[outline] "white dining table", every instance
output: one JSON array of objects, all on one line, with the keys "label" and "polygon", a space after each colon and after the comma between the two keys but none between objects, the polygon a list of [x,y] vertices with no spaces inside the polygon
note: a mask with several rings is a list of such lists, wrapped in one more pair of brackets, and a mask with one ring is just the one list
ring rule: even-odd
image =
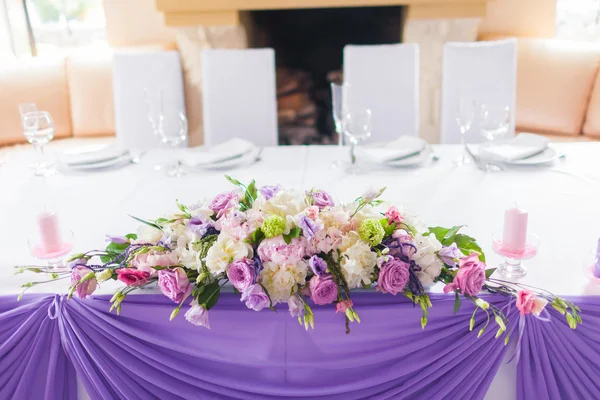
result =
[{"label": "white dining table", "polygon": [[[473,165],[455,166],[452,161],[462,153],[459,145],[433,145],[434,152],[440,158],[412,168],[373,167],[358,175],[347,174],[343,168],[333,168],[332,161],[349,159],[347,148],[332,146],[285,146],[265,148],[259,161],[224,170],[199,170],[175,179],[153,169],[156,163],[177,158],[177,154],[157,150],[147,152],[138,164],[133,163],[122,168],[92,172],[63,171],[55,176],[41,178],[33,176],[30,166],[34,160],[33,148],[21,146],[4,150],[5,162],[0,168],[0,295],[18,294],[22,284],[40,278],[33,274],[14,275],[14,266],[35,262],[29,251],[28,238],[36,233],[36,214],[45,208],[57,211],[64,226],[74,232],[75,252],[104,248],[104,234],[123,234],[135,231],[138,225],[128,214],[147,219],[154,219],[176,209],[175,202],[192,203],[232,188],[224,173],[246,183],[255,178],[258,185],[279,184],[301,190],[316,187],[327,191],[340,201],[351,201],[370,187],[387,187],[382,199],[404,207],[420,217],[429,226],[465,225],[464,232],[477,238],[486,255],[489,266],[497,265],[503,259],[492,251],[492,234],[502,229],[504,210],[515,205],[529,211],[529,229],[540,237],[540,245],[537,256],[526,263],[530,273],[519,281],[543,288],[559,295],[600,295],[600,287],[587,278],[585,270],[593,261],[595,247],[600,234],[600,143],[557,143],[553,145],[566,156],[550,165],[507,168],[500,172],[483,172]],[[514,363],[501,367],[485,399],[514,399],[516,381]],[[65,293],[69,285],[68,281],[57,281],[44,286],[31,288],[31,292]],[[80,145],[86,141],[63,141],[50,144],[49,151],[59,153],[69,147]],[[117,281],[103,284],[98,293],[113,293],[120,285]]]}]

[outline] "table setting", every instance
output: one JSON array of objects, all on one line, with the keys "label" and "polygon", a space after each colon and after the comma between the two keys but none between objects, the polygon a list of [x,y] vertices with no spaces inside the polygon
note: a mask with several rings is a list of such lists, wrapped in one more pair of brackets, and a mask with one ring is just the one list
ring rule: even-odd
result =
[{"label": "table setting", "polygon": [[[169,119],[149,111],[148,122],[163,145],[157,148],[134,148],[112,138],[52,142],[51,116],[30,108],[23,112],[23,125],[37,152],[21,145],[1,152],[0,179],[5,189],[0,195],[0,217],[7,228],[0,233],[4,251],[0,275],[0,366],[14,372],[0,374],[0,397],[47,398],[348,398],[596,398],[600,376],[594,366],[600,342],[600,247],[595,197],[600,193],[600,173],[597,143],[552,143],[542,136],[525,133],[505,138],[509,111],[500,106],[492,119],[492,107],[465,104],[456,112],[464,143],[437,145],[416,137],[399,135],[394,141],[380,142],[370,128],[371,111],[361,108],[334,119],[340,134],[338,146],[258,146],[240,136],[211,146],[185,147],[188,123],[183,112]],[[475,123],[478,140],[467,139]],[[35,378],[44,385],[26,385]]]}]

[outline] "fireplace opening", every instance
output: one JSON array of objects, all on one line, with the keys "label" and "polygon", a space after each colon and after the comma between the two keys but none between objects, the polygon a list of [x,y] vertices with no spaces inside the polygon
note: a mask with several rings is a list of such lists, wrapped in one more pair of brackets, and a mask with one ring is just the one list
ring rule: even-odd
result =
[{"label": "fireplace opening", "polygon": [[404,7],[400,6],[345,8],[251,11],[247,14],[245,24],[247,30],[249,47],[271,47],[275,50],[277,73],[277,93],[279,136],[280,144],[323,144],[338,143],[331,114],[331,102],[330,81],[342,82],[343,47],[348,44],[366,45],[379,44],[391,44],[401,42]]}]

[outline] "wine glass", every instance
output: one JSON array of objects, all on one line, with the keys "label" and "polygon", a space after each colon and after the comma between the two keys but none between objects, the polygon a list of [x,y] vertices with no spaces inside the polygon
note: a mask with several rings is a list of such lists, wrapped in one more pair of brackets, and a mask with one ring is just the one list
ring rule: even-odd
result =
[{"label": "wine glass", "polygon": [[[344,114],[343,110],[344,104],[344,92],[348,91],[349,84],[345,83],[339,84],[341,83],[332,82],[331,85],[332,107],[332,115],[336,132],[338,136],[338,146],[343,147],[344,145],[344,139],[343,122]],[[333,167],[338,167],[342,165],[343,161],[339,160],[333,161]]]},{"label": "wine glass", "polygon": [[[507,134],[509,127],[511,118],[510,107],[502,104],[481,104],[479,107],[479,121],[481,134],[490,142],[487,144],[491,149],[495,144],[495,140],[504,136]],[[482,166],[487,171],[499,171],[503,168],[495,164],[488,162]]]},{"label": "wine glass", "polygon": [[[186,116],[183,112],[179,112],[177,118],[163,119],[163,124],[162,129],[159,130],[159,136],[162,143],[174,149],[178,148],[180,144],[186,140],[188,131],[188,124]],[[174,164],[168,167],[166,172],[168,176],[174,177],[178,177],[186,174],[186,171],[182,169],[181,162],[177,159]]]},{"label": "wine glass", "polygon": [[357,109],[347,112],[343,120],[343,124],[344,134],[347,136],[350,143],[350,164],[348,172],[353,173],[357,173],[361,171],[357,164],[356,159],[356,147],[364,140],[371,136],[372,122],[371,124],[372,115],[371,110],[367,108],[368,109]]},{"label": "wine glass", "polygon": [[37,157],[34,175],[41,176],[46,176],[54,174],[56,171],[44,163],[44,150],[43,146],[52,140],[54,136],[54,123],[50,114],[44,111],[37,111],[33,112],[28,112],[23,115],[22,120],[24,135],[28,142],[32,144],[36,152]]},{"label": "wine glass", "polygon": [[457,102],[456,111],[456,120],[461,133],[461,144],[463,151],[462,155],[458,159],[453,162],[457,165],[471,164],[471,159],[468,155],[466,150],[465,135],[470,130],[475,114],[475,102],[471,99],[460,97]]},{"label": "wine glass", "polygon": [[[145,87],[144,90],[144,101],[146,106],[147,118],[153,134],[161,140],[161,135],[164,128],[164,119],[165,121],[163,102],[162,88],[153,89]],[[159,170],[165,167],[163,164],[158,164],[154,166],[154,170]]]},{"label": "wine glass", "polygon": [[19,111],[22,119],[25,114],[38,111],[37,108],[36,103],[30,102],[26,102],[28,103],[23,103],[19,104]]}]

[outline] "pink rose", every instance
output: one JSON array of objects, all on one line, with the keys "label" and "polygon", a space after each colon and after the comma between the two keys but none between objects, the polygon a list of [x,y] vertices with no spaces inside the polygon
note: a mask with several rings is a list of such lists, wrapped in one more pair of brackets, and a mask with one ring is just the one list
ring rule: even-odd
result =
[{"label": "pink rose", "polygon": [[388,220],[389,225],[390,224],[394,223],[399,224],[403,222],[403,218],[400,214],[398,210],[395,206],[393,206],[389,208],[385,214],[385,216]]},{"label": "pink rose", "polygon": [[[95,277],[80,283],[76,287],[76,293],[79,298],[84,299],[95,291],[97,287],[97,281]],[[77,266],[72,269],[70,277],[72,285],[76,283],[85,277],[88,273],[92,272],[92,270],[83,266]],[[86,263],[86,259],[78,259],[83,260],[82,263]]]},{"label": "pink rose", "polygon": [[389,293],[396,295],[403,291],[409,279],[409,264],[391,256],[389,257],[382,257],[383,259],[378,260],[378,264],[380,268],[377,290],[381,291],[383,293]]},{"label": "pink rose", "polygon": [[293,238],[290,244],[286,244],[284,240],[281,236],[278,236],[273,238],[263,240],[256,251],[262,262],[272,262],[278,264],[296,264],[304,257],[306,250],[302,240]]},{"label": "pink rose", "polygon": [[235,261],[230,264],[227,269],[227,276],[232,285],[241,292],[244,292],[248,287],[254,283],[255,273],[255,265],[254,261],[246,258]]},{"label": "pink rose", "polygon": [[336,303],[336,313],[340,312],[341,313],[345,313],[346,311],[346,309],[350,308],[353,306],[353,302],[350,300],[346,300]]},{"label": "pink rose", "polygon": [[444,287],[444,293],[447,293],[451,291],[458,290],[464,295],[476,296],[481,291],[486,279],[485,274],[485,263],[481,262],[476,253],[473,253],[468,256],[461,258],[459,262],[459,268],[455,277],[452,283],[448,284]]},{"label": "pink rose", "polygon": [[526,289],[518,290],[516,297],[516,306],[519,310],[521,315],[526,315],[532,313],[535,315],[540,315],[547,303],[547,300],[543,298],[538,298],[530,291]]},{"label": "pink rose", "polygon": [[147,282],[150,275],[148,272],[142,271],[132,268],[123,268],[116,270],[118,279],[124,283],[128,286],[139,286],[144,284]]},{"label": "pink rose", "polygon": [[130,266],[150,274],[150,276],[156,276],[157,271],[153,267],[159,266],[162,267],[166,267],[173,266],[178,264],[178,260],[176,255],[170,252],[160,252],[152,250],[145,253],[137,254],[130,263]]},{"label": "pink rose", "polygon": [[181,302],[192,293],[192,286],[184,269],[180,267],[172,269],[163,269],[158,272],[158,286],[161,292],[168,298],[177,303]]},{"label": "pink rose", "polygon": [[217,218],[219,218],[227,212],[231,208],[236,207],[239,203],[239,197],[237,193],[233,191],[219,194],[213,199],[209,206],[209,208],[217,214]]},{"label": "pink rose", "polygon": [[310,293],[310,297],[313,302],[318,305],[322,305],[329,304],[336,300],[338,293],[338,289],[337,285],[331,276],[332,275],[318,276],[316,275],[311,278],[309,285]]}]

